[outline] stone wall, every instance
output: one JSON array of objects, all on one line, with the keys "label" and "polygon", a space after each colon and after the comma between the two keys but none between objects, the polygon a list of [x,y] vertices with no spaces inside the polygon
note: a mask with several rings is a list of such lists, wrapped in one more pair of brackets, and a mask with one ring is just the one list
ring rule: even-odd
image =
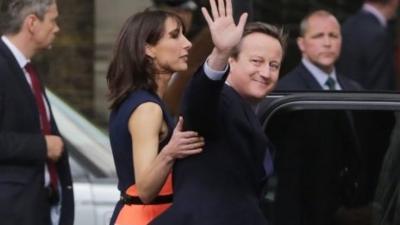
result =
[{"label": "stone wall", "polygon": [[99,121],[107,121],[109,111],[106,96],[107,91],[106,82],[106,73],[111,57],[114,43],[120,29],[125,20],[130,16],[135,13],[142,10],[151,5],[151,0],[96,0],[95,11],[95,47],[94,52],[95,56],[94,63],[94,100],[93,105],[95,114],[94,117],[99,119]]},{"label": "stone wall", "polygon": [[94,0],[59,0],[57,2],[59,10],[59,16],[58,23],[60,27],[60,32],[59,32],[51,50],[42,52],[44,54],[39,54],[34,58],[46,86],[79,111],[89,116],[93,114],[93,96],[94,84],[93,80],[94,42]]}]

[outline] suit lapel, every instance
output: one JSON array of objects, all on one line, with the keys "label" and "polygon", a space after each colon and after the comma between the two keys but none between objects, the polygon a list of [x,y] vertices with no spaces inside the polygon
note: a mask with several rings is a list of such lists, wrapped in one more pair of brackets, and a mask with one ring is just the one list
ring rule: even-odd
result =
[{"label": "suit lapel", "polygon": [[254,113],[252,112],[251,111],[251,106],[246,102],[244,100],[231,86],[227,85],[225,85],[225,89],[228,97],[230,100],[231,101],[236,101],[240,100],[240,104],[237,105],[239,105],[241,110],[245,116],[247,120],[252,127],[254,127],[254,122],[250,119],[252,118],[251,113]]},{"label": "suit lapel", "polygon": [[[261,124],[259,120],[258,120],[254,110],[249,103],[245,100],[231,87],[227,85],[225,85],[225,89],[231,101],[240,101],[239,105],[240,109],[243,113],[244,114],[247,121],[248,126],[255,130],[262,130]],[[263,139],[265,135],[262,135]]]},{"label": "suit lapel", "polygon": [[370,12],[369,12],[362,10],[361,9],[359,16],[360,17],[362,17],[361,21],[362,19],[363,21],[365,17],[366,18],[368,19],[377,25],[382,28],[384,28],[378,18]]},{"label": "suit lapel", "polygon": [[304,63],[300,63],[299,68],[298,66],[299,73],[304,82],[309,90],[323,90],[323,89],[318,82],[306,68],[303,64]]},{"label": "suit lapel", "polygon": [[247,154],[257,162],[253,164],[254,170],[256,172],[256,176],[263,180],[266,176],[266,174],[271,174],[273,170],[273,165],[269,154],[265,154],[268,150],[268,140],[266,136],[263,131],[260,121],[258,120],[254,110],[249,103],[238,94],[231,86],[225,85],[223,93],[229,98],[229,100],[234,102],[241,101],[237,103],[233,103],[237,106],[233,107],[236,109],[231,113],[242,113],[244,118],[240,120],[243,126],[241,130],[239,130],[247,143],[252,143],[247,146],[253,146],[247,150],[246,156]]},{"label": "suit lapel", "polygon": [[354,85],[347,79],[339,74],[338,73],[337,78],[338,82],[342,89],[342,90],[349,91],[355,91],[359,89]]},{"label": "suit lapel", "polygon": [[0,54],[2,54],[7,61],[9,65],[10,71],[11,73],[7,80],[12,79],[14,80],[16,84],[17,84],[15,88],[18,88],[28,100],[29,107],[31,108],[33,113],[37,114],[34,118],[39,118],[38,116],[38,111],[37,107],[35,103],[35,99],[30,86],[29,85],[25,77],[25,75],[23,71],[20,67],[17,61],[12,53],[2,40],[0,38]]},{"label": "suit lapel", "polygon": [[348,87],[347,82],[344,81],[341,77],[342,76],[337,75],[337,80],[343,91],[344,90],[352,90],[350,89],[352,88]]}]

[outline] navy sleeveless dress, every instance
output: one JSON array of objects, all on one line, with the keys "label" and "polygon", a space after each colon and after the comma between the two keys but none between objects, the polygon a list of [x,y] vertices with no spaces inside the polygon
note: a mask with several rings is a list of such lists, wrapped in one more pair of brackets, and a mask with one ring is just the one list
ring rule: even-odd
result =
[{"label": "navy sleeveless dress", "polygon": [[[135,109],[140,105],[147,102],[153,102],[157,104],[161,107],[163,114],[163,118],[168,127],[168,136],[159,144],[159,151],[167,144],[172,134],[173,128],[173,121],[170,115],[167,113],[166,108],[159,96],[152,92],[141,90],[137,90],[130,93],[117,109],[111,112],[109,124],[109,131],[112,150],[118,178],[118,188],[121,192],[121,196],[125,194],[140,201],[137,195],[135,184],[134,167],[133,162],[132,143],[128,125],[129,118]],[[115,208],[110,224],[137,225],[142,225],[146,224],[170,206],[172,202],[157,202],[157,197],[154,202],[146,205],[139,203],[127,203],[122,200],[118,201]],[[159,194],[159,197],[172,196],[172,180],[171,173]]]}]

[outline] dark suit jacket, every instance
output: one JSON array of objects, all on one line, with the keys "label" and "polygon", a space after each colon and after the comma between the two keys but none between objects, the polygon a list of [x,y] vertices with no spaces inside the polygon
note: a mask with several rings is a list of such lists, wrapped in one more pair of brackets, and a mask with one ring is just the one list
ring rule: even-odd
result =
[{"label": "dark suit jacket", "polygon": [[366,89],[371,90],[395,90],[395,84],[394,47],[393,43],[394,41],[388,29],[382,26],[374,15],[361,10],[356,14],[345,21],[342,27],[342,34],[343,40],[341,56],[338,63],[338,67],[339,71],[360,84]]},{"label": "dark suit jacket", "polygon": [[[278,178],[278,184],[276,192],[275,211],[275,224],[284,225],[331,225],[335,219],[335,213],[341,207],[353,206],[356,196],[353,186],[359,180],[360,162],[360,153],[356,142],[355,133],[351,132],[354,128],[351,114],[337,111],[309,111],[305,112],[301,110],[297,112],[290,112],[282,119],[282,123],[275,130],[279,129],[280,135],[270,136],[276,148],[276,171]],[[279,80],[276,90],[281,91],[322,91],[323,88],[301,62],[297,67]],[[355,82],[338,74],[337,79],[343,90],[358,90],[362,88]]]},{"label": "dark suit jacket", "polygon": [[174,167],[174,199],[172,207],[154,221],[152,225],[160,224],[189,225],[240,225],[247,224],[256,225],[265,225],[266,221],[260,209],[260,193],[265,174],[263,166],[263,161],[267,148],[268,142],[259,122],[249,104],[232,88],[224,84],[225,79],[218,81],[212,81],[205,75],[202,67],[194,76],[185,93],[183,105],[183,114],[186,129],[198,131],[205,139],[206,144],[202,153],[177,161]]},{"label": "dark suit jacket", "polygon": [[[309,70],[305,67],[303,63],[300,64],[287,74],[280,79],[275,90],[278,91],[302,91],[309,90],[318,91],[323,89],[316,79],[311,74]],[[339,74],[337,74],[337,78],[339,83],[343,90],[350,90],[352,91],[357,90],[361,90],[361,86],[358,83]]]},{"label": "dark suit jacket", "polygon": [[[44,137],[41,133],[38,111],[35,100],[30,87],[22,71],[12,53],[4,43],[0,39],[0,218],[2,224],[7,224],[24,225],[28,224],[35,225],[42,225],[44,220],[49,216],[48,192],[44,189],[44,170],[47,157],[47,149]],[[74,213],[72,183],[67,153],[66,150],[56,165],[62,188],[62,197],[61,218],[60,225],[72,225]],[[59,135],[59,133],[52,114],[51,115],[51,126],[53,134]]]}]

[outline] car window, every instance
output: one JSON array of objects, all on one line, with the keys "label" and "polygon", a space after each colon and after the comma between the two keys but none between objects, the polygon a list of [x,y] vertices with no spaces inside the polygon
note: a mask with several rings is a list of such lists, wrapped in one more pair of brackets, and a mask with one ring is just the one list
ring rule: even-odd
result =
[{"label": "car window", "polygon": [[392,222],[397,219],[393,210],[397,208],[397,193],[400,189],[397,181],[400,180],[400,152],[400,123],[395,127],[397,110],[388,110],[388,107],[370,109],[366,107],[336,107],[331,107],[313,102],[314,107],[290,107],[275,111],[264,126],[266,134],[274,145],[275,169],[275,175],[270,180],[266,190],[263,206],[266,216],[275,224],[283,225],[342,224],[379,224],[384,221],[388,224],[400,224]]}]

